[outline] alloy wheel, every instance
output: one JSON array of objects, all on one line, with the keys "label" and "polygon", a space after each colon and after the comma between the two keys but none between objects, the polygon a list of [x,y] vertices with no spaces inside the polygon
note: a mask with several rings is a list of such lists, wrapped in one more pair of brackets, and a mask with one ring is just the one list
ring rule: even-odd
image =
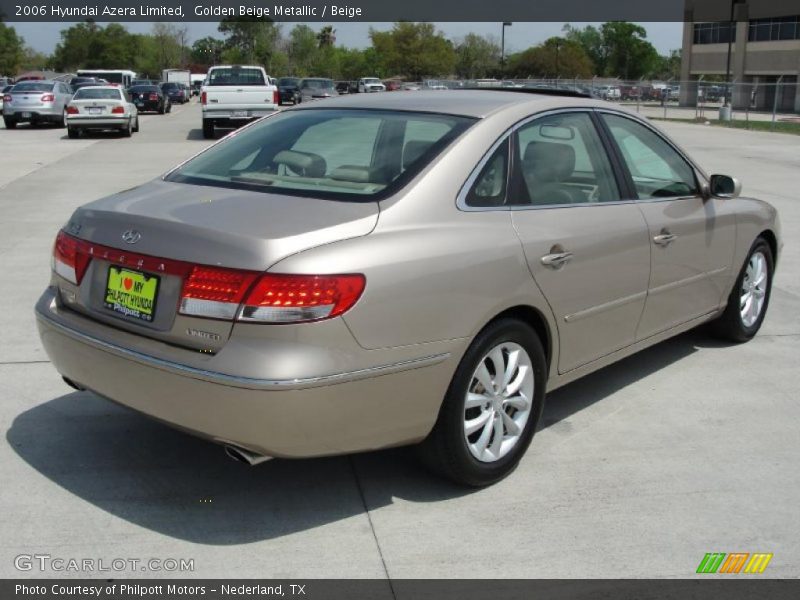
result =
[{"label": "alloy wheel", "polygon": [[478,461],[488,463],[497,461],[509,453],[518,443],[531,413],[534,390],[534,378],[531,358],[521,345],[511,342],[503,342],[488,352],[479,363],[473,374],[466,394],[464,406],[464,434],[470,454]]},{"label": "alloy wheel", "polygon": [[766,258],[762,252],[756,251],[750,257],[745,272],[740,293],[740,313],[742,321],[745,327],[752,327],[760,317],[765,301],[768,282],[768,267]]}]

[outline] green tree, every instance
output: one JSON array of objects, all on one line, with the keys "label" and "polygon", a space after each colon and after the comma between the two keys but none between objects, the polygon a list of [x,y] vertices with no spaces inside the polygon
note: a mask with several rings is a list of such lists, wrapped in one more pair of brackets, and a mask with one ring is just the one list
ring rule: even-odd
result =
[{"label": "green tree", "polygon": [[318,43],[320,49],[333,47],[335,43],[336,39],[335,34],[336,30],[334,30],[332,26],[324,26],[316,35]]},{"label": "green tree", "polygon": [[458,76],[469,79],[483,78],[498,72],[500,59],[500,48],[494,41],[474,33],[468,33],[455,47],[456,60],[455,65],[455,71]]},{"label": "green tree", "polygon": [[381,60],[381,64],[377,66],[379,76],[396,75],[403,75],[415,80],[428,76],[446,76],[452,74],[455,66],[456,56],[452,42],[448,39],[430,23],[397,22],[390,31],[380,32],[370,28],[370,36],[373,48]]},{"label": "green tree", "polygon": [[225,46],[223,41],[210,36],[203,38],[196,40],[192,46],[191,51],[191,57],[193,62],[199,64],[209,66],[220,63]]},{"label": "green tree", "polygon": [[49,69],[50,61],[50,57],[45,54],[34,49],[28,46],[24,48],[22,60],[19,67],[19,71],[45,70]]},{"label": "green tree", "polygon": [[646,39],[646,31],[642,26],[627,22],[607,22],[602,25],[601,30],[607,54],[606,75],[621,77],[626,80],[639,78],[650,74],[657,66],[659,57],[657,51]]},{"label": "green tree", "polygon": [[15,29],[0,22],[0,75],[16,75],[20,68],[24,58],[24,39],[18,35]]},{"label": "green tree", "polygon": [[314,74],[314,70],[318,59],[319,50],[317,35],[308,25],[302,24],[298,24],[291,31],[289,35],[288,48],[288,63],[292,73],[301,76],[306,76]]},{"label": "green tree", "polygon": [[232,62],[256,64],[263,66],[269,71],[272,67],[271,62],[281,36],[280,28],[268,18],[248,17],[226,17],[220,23],[218,30],[226,36],[226,50],[223,57]]},{"label": "green tree", "polygon": [[590,25],[580,29],[567,24],[563,28],[565,40],[579,44],[592,62],[593,66],[593,74],[600,75],[604,75],[606,70],[608,49],[604,42],[603,34],[600,29]]},{"label": "green tree", "polygon": [[532,77],[573,78],[578,77],[583,78],[591,76],[593,69],[592,62],[581,45],[576,42],[558,37],[551,37],[542,44],[519,53],[511,55],[508,60],[507,72],[515,77],[524,78]]}]

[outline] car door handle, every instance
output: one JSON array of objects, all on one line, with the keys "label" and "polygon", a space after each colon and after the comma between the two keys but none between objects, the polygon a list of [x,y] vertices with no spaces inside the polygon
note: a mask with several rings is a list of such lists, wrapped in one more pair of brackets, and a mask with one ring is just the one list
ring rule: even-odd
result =
[{"label": "car door handle", "polygon": [[657,244],[662,246],[666,246],[676,240],[678,236],[665,231],[660,234],[653,237],[653,241]]},{"label": "car door handle", "polygon": [[572,259],[573,255],[571,252],[563,252],[555,253],[542,256],[540,260],[543,265],[555,269],[559,269]]}]

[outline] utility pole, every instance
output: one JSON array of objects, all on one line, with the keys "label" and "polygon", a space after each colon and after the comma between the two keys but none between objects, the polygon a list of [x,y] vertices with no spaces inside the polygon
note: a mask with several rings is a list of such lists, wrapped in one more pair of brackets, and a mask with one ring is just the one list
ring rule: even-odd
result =
[{"label": "utility pole", "polygon": [[503,22],[501,29],[501,77],[505,77],[505,31],[506,27],[512,26],[512,22]]}]

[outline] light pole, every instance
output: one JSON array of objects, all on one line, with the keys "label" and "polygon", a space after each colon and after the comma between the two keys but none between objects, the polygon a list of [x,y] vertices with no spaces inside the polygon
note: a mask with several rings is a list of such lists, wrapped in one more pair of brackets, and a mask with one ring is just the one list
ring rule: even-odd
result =
[{"label": "light pole", "polygon": [[512,22],[503,22],[501,30],[501,76],[504,77],[505,73],[505,31],[506,27],[512,26]]},{"label": "light pole", "polygon": [[731,0],[730,19],[729,23],[727,55],[726,67],[725,90],[724,106],[728,106],[730,99],[730,81],[731,59],[733,38],[736,29],[736,25],[734,21],[735,15],[735,4],[737,4],[738,0]]}]

